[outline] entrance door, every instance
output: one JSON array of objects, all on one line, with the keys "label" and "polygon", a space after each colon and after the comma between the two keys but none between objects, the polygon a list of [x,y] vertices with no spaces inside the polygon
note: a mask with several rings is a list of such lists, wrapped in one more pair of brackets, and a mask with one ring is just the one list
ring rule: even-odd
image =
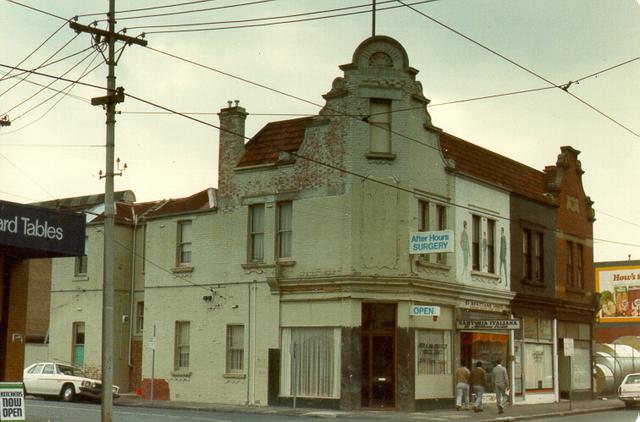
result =
[{"label": "entrance door", "polygon": [[382,303],[362,303],[362,334],[361,341],[362,363],[362,407],[385,408],[395,408],[396,392],[396,315],[397,309],[396,304]]}]

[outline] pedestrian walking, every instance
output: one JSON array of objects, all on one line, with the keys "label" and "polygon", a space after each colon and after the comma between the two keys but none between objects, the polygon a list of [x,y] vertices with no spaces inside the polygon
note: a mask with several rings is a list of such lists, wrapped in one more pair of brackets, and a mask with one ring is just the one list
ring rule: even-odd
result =
[{"label": "pedestrian walking", "polygon": [[486,375],[485,371],[482,367],[482,362],[478,361],[475,367],[471,372],[470,379],[471,386],[473,391],[476,395],[476,399],[473,408],[474,412],[479,412],[483,411],[482,406],[482,398],[485,390],[486,380]]},{"label": "pedestrian walking", "polygon": [[469,387],[470,375],[470,371],[466,366],[462,365],[455,371],[456,387],[456,410],[460,410],[464,404],[467,408],[470,402],[469,397],[470,391]]},{"label": "pedestrian walking", "polygon": [[501,360],[497,360],[495,366],[492,371],[494,382],[494,388],[496,396],[496,401],[498,409],[498,413],[500,414],[504,413],[504,404],[508,399],[506,391],[509,387],[509,382],[508,375],[507,371],[505,367],[501,365]]}]

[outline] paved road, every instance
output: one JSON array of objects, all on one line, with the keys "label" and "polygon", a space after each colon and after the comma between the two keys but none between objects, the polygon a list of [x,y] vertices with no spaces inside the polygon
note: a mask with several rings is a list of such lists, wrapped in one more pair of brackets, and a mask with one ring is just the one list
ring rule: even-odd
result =
[{"label": "paved road", "polygon": [[538,419],[539,422],[640,422],[640,409],[627,409],[622,408],[605,412],[561,417],[544,419]]},{"label": "paved road", "polygon": [[[278,421],[291,422],[309,421],[310,418],[273,415],[238,413],[227,413],[191,410],[173,409],[142,408],[114,406],[113,417],[114,422],[212,422],[235,422],[240,421],[245,422],[274,422]],[[64,403],[55,401],[35,400],[26,399],[25,404],[25,410],[28,422],[99,422],[101,417],[99,404],[90,403]]]}]

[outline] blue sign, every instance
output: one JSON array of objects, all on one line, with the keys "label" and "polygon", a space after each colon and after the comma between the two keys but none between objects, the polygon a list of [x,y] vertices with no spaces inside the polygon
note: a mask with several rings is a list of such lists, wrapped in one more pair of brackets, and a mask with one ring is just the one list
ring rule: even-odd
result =
[{"label": "blue sign", "polygon": [[414,232],[410,233],[409,254],[415,254],[441,253],[450,252],[454,252],[454,235],[453,230],[442,230],[444,231]]},{"label": "blue sign", "polygon": [[410,315],[413,316],[436,316],[436,317],[440,315],[440,306],[418,305],[412,305],[410,308]]}]

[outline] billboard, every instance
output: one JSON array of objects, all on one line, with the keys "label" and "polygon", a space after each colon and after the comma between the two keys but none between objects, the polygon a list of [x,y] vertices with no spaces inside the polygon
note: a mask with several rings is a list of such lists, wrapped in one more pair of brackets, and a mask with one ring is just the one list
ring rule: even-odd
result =
[{"label": "billboard", "polygon": [[640,265],[630,265],[628,266],[610,266],[596,267],[596,290],[600,295],[600,303],[599,322],[625,322],[640,321]]},{"label": "billboard", "polygon": [[20,204],[0,200],[0,250],[10,250],[19,256],[30,257],[65,256],[80,256],[84,254],[85,225],[85,217],[81,214],[55,211],[50,209]]}]

